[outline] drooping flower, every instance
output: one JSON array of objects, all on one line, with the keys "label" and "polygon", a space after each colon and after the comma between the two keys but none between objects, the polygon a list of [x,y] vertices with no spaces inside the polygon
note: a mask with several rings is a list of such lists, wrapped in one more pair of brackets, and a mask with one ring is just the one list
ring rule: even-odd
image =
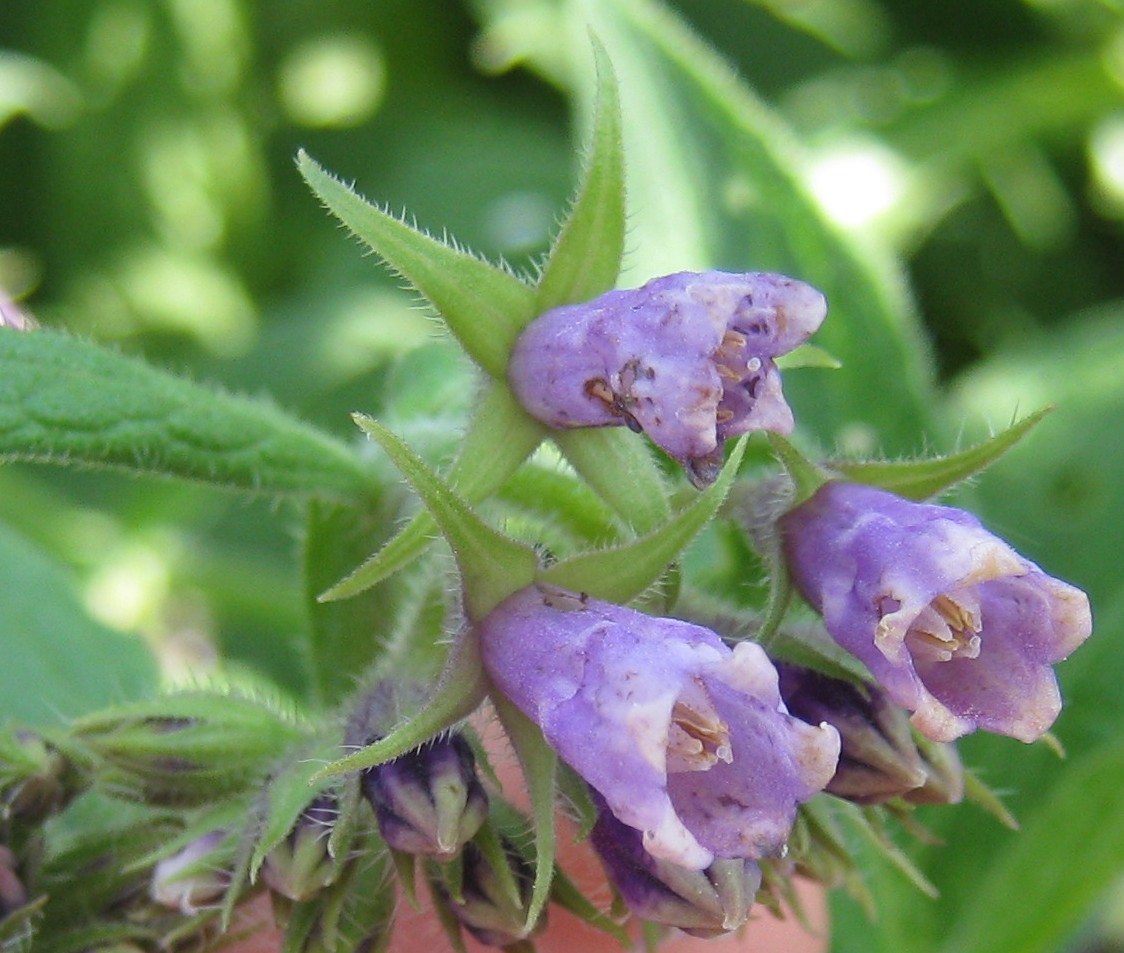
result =
[{"label": "drooping flower", "polygon": [[618,820],[642,832],[644,848],[656,857],[701,871],[718,858],[756,859],[780,851],[789,833],[798,804],[823,788],[834,772],[840,743],[834,727],[808,725],[788,715],[778,692],[776,671],[759,645],[742,643],[731,650],[710,630],[678,620],[663,619],[537,583],[513,594],[484,619],[478,630],[484,662],[492,681],[517,707],[540,725],[549,743],[601,796]]},{"label": "drooping flower", "polygon": [[633,914],[646,920],[677,928],[694,936],[713,938],[740,928],[746,921],[761,882],[761,870],[754,861],[738,858],[716,860],[702,871],[657,858],[643,848],[641,832],[620,822],[595,794],[601,808],[589,839],[617,891]]},{"label": "drooping flower", "polygon": [[823,295],[806,284],[776,273],[683,272],[657,278],[638,289],[611,291],[589,302],[551,309],[531,323],[516,342],[507,371],[512,388],[529,413],[554,428],[625,426],[644,432],[671,456],[683,464],[696,486],[711,484],[722,464],[723,441],[757,429],[787,434],[793,429],[793,415],[782,394],[780,375],[774,359],[803,343],[821,324],[827,311]]},{"label": "drooping flower", "polygon": [[894,701],[913,712],[912,721],[919,731],[936,741],[948,741],[979,728],[1029,741],[1040,737],[1056,719],[1062,703],[1051,665],[1066,657],[1091,634],[1091,617],[1087,598],[1082,591],[1051,577],[986,530],[974,516],[956,508],[911,502],[877,488],[831,481],[779,520],[787,562],[798,589],[821,614],[832,637],[866,665]]}]

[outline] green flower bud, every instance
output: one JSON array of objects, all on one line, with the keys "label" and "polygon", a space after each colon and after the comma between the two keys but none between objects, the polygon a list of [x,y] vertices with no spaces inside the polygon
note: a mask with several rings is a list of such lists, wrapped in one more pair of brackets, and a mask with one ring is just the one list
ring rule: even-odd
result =
[{"label": "green flower bud", "polygon": [[329,836],[338,815],[338,808],[335,798],[328,796],[321,796],[312,801],[305,809],[286,838],[269,852],[264,861],[260,873],[262,881],[273,891],[290,900],[303,901],[315,895],[332,881],[335,870],[328,848]]},{"label": "green flower bud", "polygon": [[[533,881],[533,872],[530,866],[511,844],[501,837],[503,858],[508,867],[507,876],[502,876],[476,841],[465,844],[460,865],[454,865],[456,880],[452,883],[444,876],[435,876],[432,882],[436,902],[441,904],[479,941],[487,945],[505,947],[526,937],[524,929]],[[531,933],[536,933],[545,926],[545,913]],[[507,888],[513,880],[516,887],[515,895]]]},{"label": "green flower bud", "polygon": [[74,727],[74,735],[104,761],[100,780],[118,795],[162,806],[191,806],[210,803],[218,797],[239,791],[258,782],[266,771],[301,736],[296,726],[262,703],[237,696],[190,693],[127,705],[81,719]]}]

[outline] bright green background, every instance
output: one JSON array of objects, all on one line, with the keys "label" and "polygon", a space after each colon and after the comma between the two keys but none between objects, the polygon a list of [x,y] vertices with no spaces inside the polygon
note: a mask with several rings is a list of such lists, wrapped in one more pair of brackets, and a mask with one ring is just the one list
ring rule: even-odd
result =
[{"label": "bright green background", "polygon": [[[374,199],[519,270],[532,267],[572,187],[573,149],[590,94],[587,23],[599,34],[620,76],[631,204],[625,282],[680,268],[784,269],[826,291],[832,315],[817,341],[845,362],[842,371],[800,371],[786,381],[806,438],[827,450],[897,454],[954,448],[1048,402],[1059,407],[1027,441],[961,495],[992,527],[1051,572],[1089,589],[1098,625],[1095,639],[1059,671],[1069,706],[1056,727],[1069,759],[1000,738],[969,738],[962,750],[1025,823],[1015,835],[973,807],[924,814],[947,845],[918,852],[921,866],[943,891],[934,903],[877,865],[871,879],[882,910],[875,926],[846,898],[836,902],[834,947],[841,952],[1119,950],[1123,928],[1111,915],[1124,855],[1124,692],[1124,596],[1119,567],[1124,397],[1124,247],[1124,13],[1108,0],[938,2],[681,0],[677,15],[644,0],[383,0],[379,2],[202,0],[0,0],[0,284],[23,295],[40,320],[242,394],[262,395],[347,442],[355,439],[348,411],[378,412],[388,393],[410,393],[422,416],[460,413],[472,385],[455,363],[426,378],[426,360],[395,363],[434,335],[407,295],[342,236],[306,191],[292,164],[299,145]],[[137,694],[156,679],[143,644],[112,629],[141,634],[167,658],[206,660],[213,644],[229,663],[308,695],[297,559],[298,507],[184,483],[9,464],[0,469],[0,715],[43,721]],[[834,222],[812,186],[843,153],[896,170],[899,190],[880,216],[862,225]],[[863,164],[850,166],[833,198],[860,192]],[[683,32],[689,21],[726,59]]]}]

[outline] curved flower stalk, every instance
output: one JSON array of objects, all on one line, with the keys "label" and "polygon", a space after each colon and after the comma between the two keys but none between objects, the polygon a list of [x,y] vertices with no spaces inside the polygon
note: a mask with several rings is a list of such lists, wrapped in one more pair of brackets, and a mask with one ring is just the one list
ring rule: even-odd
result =
[{"label": "curved flower stalk", "polygon": [[1062,705],[1052,665],[1070,655],[1092,632],[1089,604],[1084,592],[1051,577],[984,529],[974,516],[956,508],[911,502],[874,487],[831,481],[779,520],[786,557],[795,585],[820,613],[832,637],[867,666],[895,702],[912,711],[913,726],[933,740],[948,741],[979,728],[1033,742],[1055,721]]},{"label": "curved flower stalk", "polygon": [[743,642],[731,651],[714,632],[685,622],[663,619],[538,583],[524,588],[502,603],[477,627],[485,666],[496,687],[541,728],[550,745],[599,793],[618,820],[642,832],[644,848],[656,858],[701,871],[718,858],[756,859],[780,851],[789,833],[798,804],[821,790],[834,774],[839,750],[839,735],[831,726],[812,727],[788,715],[779,695],[776,671],[758,645]]},{"label": "curved flower stalk", "polygon": [[508,368],[509,384],[525,408],[537,419],[555,428],[621,426],[646,434],[684,467],[697,487],[712,484],[721,466],[724,441],[751,431],[766,430],[786,434],[793,430],[793,415],[782,395],[780,373],[773,359],[794,349],[818,329],[826,314],[825,298],[808,284],[772,273],[735,274],[709,270],[701,273],[683,272],[656,278],[638,289],[611,291],[588,302],[554,308],[534,320],[517,339]]}]

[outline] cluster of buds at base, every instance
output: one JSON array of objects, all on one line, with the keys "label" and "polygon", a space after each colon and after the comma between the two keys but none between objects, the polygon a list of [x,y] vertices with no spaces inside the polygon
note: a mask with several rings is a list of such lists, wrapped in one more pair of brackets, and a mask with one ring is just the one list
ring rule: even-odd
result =
[{"label": "cluster of buds at base", "polygon": [[435,868],[430,880],[435,900],[481,943],[492,946],[507,947],[536,934],[546,927],[546,912],[530,930],[526,931],[526,920],[532,890],[534,873],[530,865],[514,847],[501,835],[499,840],[503,861],[508,867],[502,876],[482,847],[472,841],[465,845],[457,864]]},{"label": "cluster of buds at base", "polygon": [[637,289],[611,291],[591,301],[551,309],[532,322],[517,340],[508,367],[508,381],[526,411],[554,428],[621,426],[643,433],[683,466],[691,481],[701,488],[713,482],[721,466],[724,441],[751,431],[766,430],[786,434],[793,430],[793,415],[783,396],[776,358],[796,348],[818,329],[827,312],[823,295],[806,284],[778,273],[683,272],[657,278]]},{"label": "cluster of buds at base", "polygon": [[755,862],[742,859],[717,859],[706,869],[696,870],[656,858],[645,849],[641,832],[618,821],[595,794],[593,800],[601,806],[590,836],[590,841],[616,890],[633,915],[648,921],[679,929],[693,936],[711,938],[739,929],[746,922],[761,882],[761,870]]}]

